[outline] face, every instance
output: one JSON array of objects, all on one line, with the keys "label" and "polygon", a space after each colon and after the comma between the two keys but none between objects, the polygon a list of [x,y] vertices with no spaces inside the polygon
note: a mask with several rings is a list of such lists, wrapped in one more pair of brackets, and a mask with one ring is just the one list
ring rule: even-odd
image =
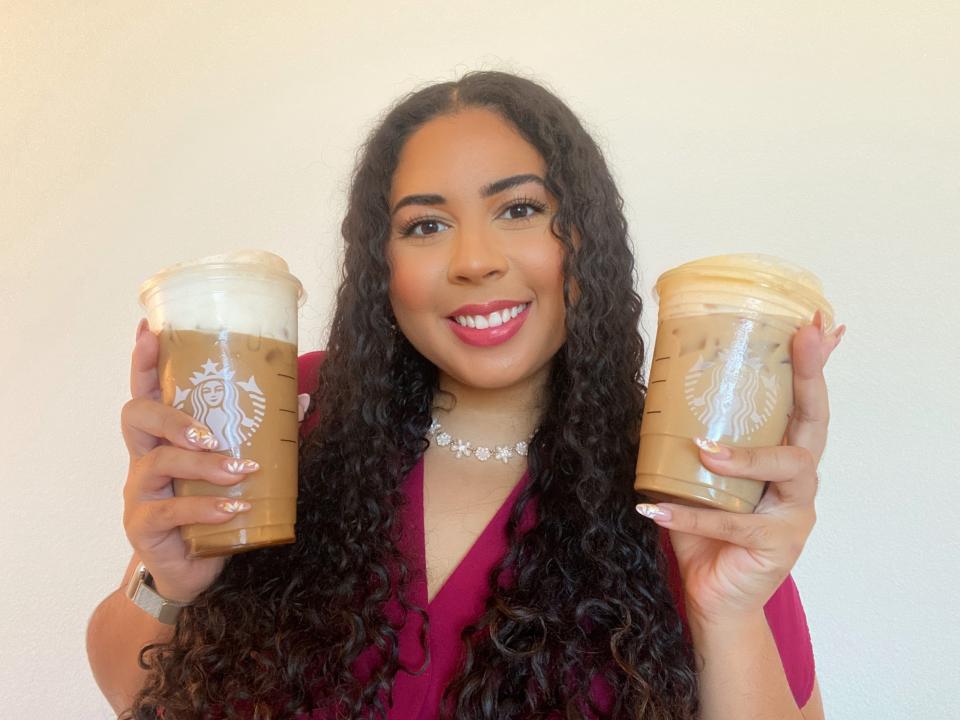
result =
[{"label": "face", "polygon": [[205,383],[201,390],[202,396],[207,405],[211,407],[216,407],[220,405],[223,399],[224,390],[221,382],[217,381],[213,381]]},{"label": "face", "polygon": [[416,131],[404,146],[393,178],[389,202],[392,214],[388,256],[391,268],[390,298],[399,328],[413,345],[445,374],[472,388],[505,388],[543,374],[565,339],[562,266],[563,248],[549,228],[558,203],[543,186],[547,166],[537,150],[497,113],[480,109],[470,109],[431,120]]}]

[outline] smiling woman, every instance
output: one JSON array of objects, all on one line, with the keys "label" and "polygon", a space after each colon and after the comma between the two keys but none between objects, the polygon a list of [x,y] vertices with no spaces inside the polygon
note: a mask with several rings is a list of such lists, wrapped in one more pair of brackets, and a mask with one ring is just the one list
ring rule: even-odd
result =
[{"label": "smiling woman", "polygon": [[[174,627],[163,626],[116,592],[97,608],[89,630],[91,664],[104,692],[126,717],[377,718],[701,718],[821,716],[805,619],[789,571],[807,531],[812,503],[788,508],[775,488],[761,530],[746,538],[732,519],[642,503],[638,508],[674,535],[635,511],[634,471],[645,392],[640,374],[646,350],[637,329],[641,311],[622,203],[599,149],[570,110],[546,89],[524,78],[489,71],[420,90],[396,105],[369,138],[355,172],[343,233],[347,254],[327,351],[301,357],[300,384],[311,400],[301,431],[297,543],[236,556],[226,565],[187,560],[177,530],[207,510],[166,495],[171,476],[201,477],[225,485],[236,482],[204,460],[212,456],[180,434],[192,420],[155,402],[157,338],[142,332],[134,352],[133,395],[123,417],[132,464],[125,491],[127,533],[135,550],[128,577],[139,560],[146,566],[155,593],[182,607]],[[820,371],[835,342],[807,326],[794,339],[801,414],[811,418],[827,401]],[[770,480],[809,484],[815,457],[787,446],[757,458]],[[705,460],[719,473],[743,474],[750,457]],[[797,423],[797,444],[821,442],[825,427]],[[765,563],[751,563],[749,544],[763,537]]]}]

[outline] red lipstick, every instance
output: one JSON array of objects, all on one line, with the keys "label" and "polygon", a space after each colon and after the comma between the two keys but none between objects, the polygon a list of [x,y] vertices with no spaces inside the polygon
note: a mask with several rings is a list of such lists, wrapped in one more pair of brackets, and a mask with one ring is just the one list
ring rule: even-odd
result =
[{"label": "red lipstick", "polygon": [[481,315],[485,316],[497,311],[514,307],[520,305],[528,304],[530,301],[510,300],[496,300],[481,304],[471,304],[463,306],[450,313],[449,317],[473,315]]},{"label": "red lipstick", "polygon": [[[482,304],[465,305],[457,309],[447,320],[452,332],[463,342],[470,345],[480,347],[488,347],[500,344],[512,338],[519,330],[527,318],[530,306],[529,302],[506,300],[500,300]],[[456,321],[455,316],[487,316],[494,312],[515,307],[516,306],[525,306],[518,315],[497,326],[482,328],[470,327],[461,325]]]}]

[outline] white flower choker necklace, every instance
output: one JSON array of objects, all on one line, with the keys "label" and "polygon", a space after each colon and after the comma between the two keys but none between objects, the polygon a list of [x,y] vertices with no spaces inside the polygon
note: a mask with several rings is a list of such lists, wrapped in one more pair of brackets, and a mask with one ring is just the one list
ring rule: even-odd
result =
[{"label": "white flower choker necklace", "polygon": [[433,442],[440,448],[448,448],[456,458],[472,457],[479,461],[484,462],[492,458],[505,464],[515,457],[524,457],[528,455],[529,442],[533,437],[532,433],[527,439],[518,441],[512,445],[495,446],[492,450],[485,446],[475,446],[470,442],[459,438],[455,438],[445,431],[439,421],[434,416],[427,432],[428,436],[433,438]]}]

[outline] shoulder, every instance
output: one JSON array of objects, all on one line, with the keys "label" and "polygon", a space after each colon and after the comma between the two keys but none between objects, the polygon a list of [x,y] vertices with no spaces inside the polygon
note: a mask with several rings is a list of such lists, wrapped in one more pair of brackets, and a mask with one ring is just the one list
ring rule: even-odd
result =
[{"label": "shoulder", "polygon": [[325,351],[317,351],[306,352],[298,357],[298,393],[305,393],[312,394],[317,390],[318,384],[318,373],[326,354]]},{"label": "shoulder", "polygon": [[313,411],[316,406],[316,401],[312,396],[317,392],[319,385],[319,372],[326,354],[325,351],[312,351],[298,356],[298,373],[297,382],[299,399],[304,410],[304,416],[300,428],[301,435],[306,436],[317,424],[319,417]]}]

